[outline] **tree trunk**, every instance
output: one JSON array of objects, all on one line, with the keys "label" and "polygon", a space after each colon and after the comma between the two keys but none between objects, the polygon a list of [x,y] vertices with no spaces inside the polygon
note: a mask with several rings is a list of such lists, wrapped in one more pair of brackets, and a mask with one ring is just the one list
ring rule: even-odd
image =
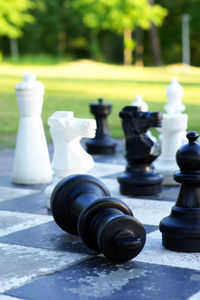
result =
[{"label": "tree trunk", "polygon": [[91,43],[90,48],[90,58],[94,60],[98,60],[97,61],[102,59],[102,58],[99,42],[98,38],[98,34],[96,30],[92,30],[90,34],[90,39]]},{"label": "tree trunk", "polygon": [[131,30],[127,29],[125,30],[124,31],[124,64],[127,65],[131,65],[132,63],[132,47],[129,47],[129,45],[132,40],[132,34]]},{"label": "tree trunk", "polygon": [[[158,66],[162,64],[161,52],[160,47],[160,43],[158,31],[156,26],[152,23],[151,27],[149,31],[150,41],[151,49],[153,60],[155,66]],[[150,5],[154,5],[154,0],[148,0],[148,1]]]},{"label": "tree trunk", "polygon": [[153,23],[149,32],[150,38],[150,40],[151,48],[153,60],[155,66],[158,66],[162,64],[162,60],[161,56],[160,45],[158,31],[155,25]]},{"label": "tree trunk", "polygon": [[11,39],[10,37],[10,47],[11,57],[14,58],[18,58],[19,56],[18,40],[15,38],[16,39]]},{"label": "tree trunk", "polygon": [[143,60],[144,46],[143,42],[144,34],[143,30],[141,28],[137,27],[135,31],[136,44],[135,53],[135,62],[136,66],[142,66],[144,65]]}]

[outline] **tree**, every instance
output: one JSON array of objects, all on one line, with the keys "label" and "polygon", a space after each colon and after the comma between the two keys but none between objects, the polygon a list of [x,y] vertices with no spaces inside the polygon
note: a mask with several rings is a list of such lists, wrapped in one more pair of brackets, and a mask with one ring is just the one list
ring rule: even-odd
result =
[{"label": "tree", "polygon": [[0,0],[0,36],[6,36],[12,38],[16,38],[21,36],[22,32],[21,28],[23,27],[25,23],[29,22],[33,22],[33,18],[27,11],[28,9],[32,7],[32,2],[29,0]]},{"label": "tree", "polygon": [[77,10],[77,13],[81,15],[83,24],[92,30],[93,36],[97,34],[100,30],[106,30],[108,29],[119,34],[123,34],[124,40],[124,64],[131,64],[132,60],[132,52],[135,46],[135,43],[132,38],[132,33],[135,27],[138,26],[147,30],[151,25],[152,22],[158,26],[161,25],[162,21],[166,14],[167,10],[158,5],[151,6],[147,0],[102,0],[73,0],[70,2],[72,9]]},{"label": "tree", "polygon": [[168,64],[174,63],[178,63],[182,61],[182,34],[181,30],[182,22],[182,15],[186,14],[190,14],[190,34],[191,56],[191,64],[199,66],[200,64],[200,51],[199,42],[200,20],[199,16],[200,6],[200,0],[176,0],[172,1],[166,0],[156,0],[156,2],[165,7],[166,7],[169,13],[168,14],[164,21],[164,25],[159,29],[160,41],[162,46],[162,50],[163,58],[164,62]]},{"label": "tree", "polygon": [[41,0],[34,0],[34,6],[30,11],[36,22],[28,24],[23,28],[23,38],[19,42],[22,49],[23,53],[46,53],[50,54],[55,55],[59,54],[59,41],[62,30],[61,21],[61,15],[62,8],[61,4],[57,1]]},{"label": "tree", "polygon": [[22,34],[22,30],[21,30],[25,23],[29,23],[34,21],[34,19],[27,11],[28,9],[32,7],[32,2],[29,0],[0,0],[0,36],[6,36],[10,38],[10,45],[11,55],[14,57],[18,57],[19,53],[18,48],[18,43],[16,38],[20,37]]}]

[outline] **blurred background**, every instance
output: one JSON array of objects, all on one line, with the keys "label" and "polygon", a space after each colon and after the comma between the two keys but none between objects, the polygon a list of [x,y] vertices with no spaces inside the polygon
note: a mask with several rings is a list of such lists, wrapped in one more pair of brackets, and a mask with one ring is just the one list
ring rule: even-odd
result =
[{"label": "blurred background", "polygon": [[[145,65],[156,65],[186,62],[196,66],[200,65],[200,50],[199,43],[200,21],[199,15],[200,7],[200,0],[194,0],[122,0],[45,0],[0,0],[0,45],[1,59],[11,56],[16,59],[20,56],[44,54],[59,58],[71,59],[88,58],[110,63]],[[183,58],[183,46],[188,51],[191,58]]]}]

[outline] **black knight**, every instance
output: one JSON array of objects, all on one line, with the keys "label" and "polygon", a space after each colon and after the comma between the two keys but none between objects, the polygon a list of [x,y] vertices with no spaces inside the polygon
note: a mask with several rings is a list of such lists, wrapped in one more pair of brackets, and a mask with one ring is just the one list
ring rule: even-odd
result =
[{"label": "black knight", "polygon": [[126,153],[125,157],[127,161],[126,169],[124,173],[117,178],[120,184],[120,193],[127,195],[145,195],[158,193],[161,191],[161,187],[163,176],[156,171],[152,163],[160,154],[160,148],[157,143],[151,140],[147,132],[151,127],[161,127],[162,114],[159,112],[141,112],[140,107],[134,106],[127,106],[122,109],[119,115],[122,120],[122,126],[125,134],[126,148]]}]

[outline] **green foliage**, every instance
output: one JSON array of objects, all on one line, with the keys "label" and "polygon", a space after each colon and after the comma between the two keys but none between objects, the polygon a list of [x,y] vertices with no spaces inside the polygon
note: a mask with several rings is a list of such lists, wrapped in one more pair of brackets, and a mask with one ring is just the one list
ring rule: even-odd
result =
[{"label": "green foliage", "polygon": [[100,30],[101,29],[105,30],[105,28],[118,33],[122,33],[126,29],[133,30],[136,25],[146,29],[150,26],[151,22],[153,22],[157,25],[161,25],[163,18],[166,16],[167,10],[158,5],[152,6],[149,4],[147,0],[108,0],[72,0],[71,3],[71,7],[76,10],[76,12],[82,15],[83,24],[92,29]]},{"label": "green foliage", "polygon": [[[152,65],[152,58],[151,49],[149,41],[149,27],[152,22],[159,26],[159,35],[163,60],[164,64],[178,63],[182,61],[182,47],[181,16],[186,13],[191,16],[190,23],[190,31],[191,61],[192,65],[200,65],[200,51],[199,42],[200,20],[199,16],[200,6],[200,0],[176,0],[172,1],[166,0],[148,0],[155,3],[152,7],[147,0],[62,0],[57,1],[53,0],[0,0],[0,51],[4,56],[10,54],[10,42],[8,38],[14,38],[19,37],[18,41],[20,54],[37,54],[44,53],[56,56],[69,57],[70,59],[77,58],[90,58],[102,61],[117,63],[122,63],[124,46],[123,39],[123,31],[128,29],[132,32],[133,40],[136,36],[136,30],[134,33],[134,28],[138,27],[143,28],[142,37],[140,41],[141,45],[144,49],[144,54],[140,54],[144,59],[144,65]],[[126,40],[125,43],[126,49],[133,50],[135,47],[134,42]]]},{"label": "green foliage", "polygon": [[[67,8],[72,10],[76,16],[80,16],[82,20],[83,25],[89,28],[97,34],[99,32],[103,30],[109,30],[118,34],[122,34],[126,31],[132,32],[136,26],[147,29],[151,26],[152,22],[157,25],[161,25],[163,18],[167,15],[167,10],[158,5],[150,5],[147,0],[109,0],[111,1],[103,0],[72,0],[71,2],[67,1]],[[132,40],[132,36],[128,37],[126,35],[124,42],[124,48],[130,52],[130,57],[134,48],[135,44]],[[97,41],[92,40],[91,43],[97,45],[94,47],[98,50]],[[127,64],[128,62],[126,54],[124,54],[124,60]]]},{"label": "green foliage", "polygon": [[32,23],[35,19],[26,11],[31,8],[33,4],[30,0],[0,0],[0,36],[7,36],[11,38],[13,38],[20,37],[22,34],[22,30],[21,30],[25,23]]},{"label": "green foliage", "polygon": [[134,40],[130,39],[126,39],[128,40],[124,40],[124,48],[126,49],[133,50],[136,44]]},{"label": "green foliage", "polygon": [[24,37],[20,42],[20,46],[22,53],[47,53],[57,55],[59,51],[60,36],[62,32],[61,21],[60,5],[58,1],[40,0],[34,0],[34,5],[31,10],[31,13],[36,21],[34,24],[28,24],[24,29]]}]

